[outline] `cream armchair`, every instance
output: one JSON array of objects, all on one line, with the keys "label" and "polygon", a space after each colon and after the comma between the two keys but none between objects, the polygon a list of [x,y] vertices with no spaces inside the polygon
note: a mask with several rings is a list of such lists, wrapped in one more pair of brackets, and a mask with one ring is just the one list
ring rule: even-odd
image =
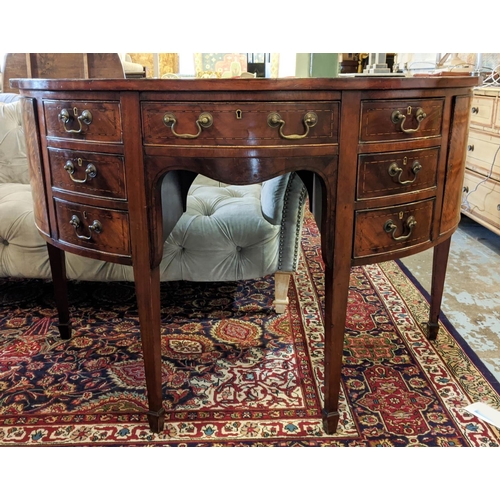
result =
[{"label": "cream armchair", "polygon": [[[160,266],[161,280],[218,281],[234,281],[263,277],[271,274],[275,275],[275,311],[285,311],[290,274],[296,270],[304,208],[307,196],[305,187],[297,173],[289,173],[259,184],[244,186],[225,185],[203,176],[197,176],[190,188],[187,199],[187,208],[178,221],[168,221],[167,213],[180,213],[180,197],[168,192],[172,185],[164,182],[163,191],[170,204],[169,209],[165,211],[164,221],[166,237]],[[0,94],[0,277],[38,278],[50,279],[51,275],[46,244],[35,228],[19,96],[14,94]],[[132,267],[90,259],[66,253],[66,266],[69,279],[91,281],[133,281]]]}]

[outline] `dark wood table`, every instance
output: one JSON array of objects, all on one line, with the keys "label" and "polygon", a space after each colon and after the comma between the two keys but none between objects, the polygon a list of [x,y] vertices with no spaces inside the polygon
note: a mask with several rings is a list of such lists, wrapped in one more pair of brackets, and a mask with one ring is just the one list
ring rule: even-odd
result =
[{"label": "dark wood table", "polygon": [[479,83],[476,77],[443,77],[413,78],[353,77],[329,79],[139,80],[53,80],[19,79],[11,82],[24,95],[23,107],[37,227],[48,243],[62,338],[70,338],[71,329],[66,292],[64,251],[133,266],[143,348],[149,408],[148,418],[152,431],[161,432],[164,422],[161,373],[159,267],[162,254],[162,203],[159,187],[165,176],[172,176],[184,199],[193,177],[200,173],[220,181],[235,184],[257,183],[291,171],[298,171],[306,184],[320,229],[326,273],[324,427],[327,433],[336,432],[350,267],[399,258],[434,247],[431,305],[427,336],[436,338],[451,235],[459,223],[462,184],[472,87]]}]

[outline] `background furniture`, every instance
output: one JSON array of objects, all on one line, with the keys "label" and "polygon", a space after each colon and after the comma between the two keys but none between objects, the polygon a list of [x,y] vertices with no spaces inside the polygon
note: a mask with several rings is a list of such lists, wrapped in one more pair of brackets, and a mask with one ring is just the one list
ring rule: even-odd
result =
[{"label": "background furniture", "polygon": [[[160,275],[160,280],[219,281],[232,281],[249,279],[275,274],[276,284],[275,311],[284,312],[287,302],[288,282],[297,265],[297,254],[303,217],[305,188],[299,177],[289,172],[275,179],[247,186],[234,186],[217,182],[199,175],[190,186],[185,214],[177,192],[171,193],[166,182],[162,187],[162,194],[169,199],[170,212],[163,216],[164,231]],[[0,276],[51,279],[51,274],[46,244],[36,228],[34,219],[32,191],[30,186],[20,99],[18,94],[0,94]],[[53,178],[54,192],[58,198],[75,193],[87,194],[98,199],[125,198],[122,160],[120,156],[97,155],[87,151],[66,151],[55,148],[49,153],[54,170]],[[133,281],[132,267],[117,263],[100,261],[68,252],[66,256],[66,270],[68,278],[89,281]],[[81,243],[73,231],[69,241]],[[37,223],[43,226],[49,222],[45,219]],[[85,173],[91,164],[95,170]]]},{"label": "background furniture", "polygon": [[126,79],[127,78],[146,78],[146,67],[141,64],[133,62],[131,57],[129,54],[125,54],[124,58],[122,59],[122,63]]},{"label": "background furniture", "polygon": [[[162,255],[162,212],[172,199],[160,194],[165,184],[181,195],[196,172],[226,183],[251,184],[296,171],[305,178],[308,186],[320,186],[313,198],[322,197],[320,218],[322,253],[325,263],[325,403],[323,423],[327,433],[334,433],[340,417],[338,403],[350,273],[350,266],[391,260],[434,247],[432,287],[428,332],[431,339],[436,337],[451,236],[459,221],[471,89],[479,80],[471,77],[421,78],[390,78],[362,77],[354,79],[325,79],[115,80],[102,81],[72,80],[18,80],[15,84],[26,98],[23,103],[37,224],[48,245],[62,337],[70,336],[70,321],[65,286],[64,252],[133,265],[143,348],[149,408],[148,419],[153,432],[163,430],[165,415],[162,399],[159,266]],[[101,198],[76,189],[61,189],[55,181],[65,163],[53,160],[54,153],[70,159],[81,149],[98,157],[110,154],[123,162],[119,177],[127,188],[119,194],[114,191]]]},{"label": "background furniture", "polygon": [[470,117],[470,126],[467,147],[466,169],[465,173],[462,212],[474,220],[500,235],[500,88],[491,87],[475,88]]},{"label": "background furniture", "polygon": [[18,90],[10,87],[9,80],[15,78],[126,78],[121,60],[117,53],[8,53],[4,56],[2,79],[3,92],[12,92],[17,94]]}]

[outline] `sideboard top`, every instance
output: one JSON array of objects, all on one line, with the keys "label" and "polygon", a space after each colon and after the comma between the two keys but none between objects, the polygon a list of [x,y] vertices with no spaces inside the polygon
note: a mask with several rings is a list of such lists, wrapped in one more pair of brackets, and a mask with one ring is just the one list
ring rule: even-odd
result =
[{"label": "sideboard top", "polygon": [[20,90],[45,91],[140,91],[180,92],[185,91],[253,91],[257,92],[261,91],[328,90],[332,91],[353,90],[382,90],[452,88],[471,88],[480,84],[480,78],[475,76],[405,77],[361,77],[322,78],[232,79],[14,79],[10,80],[11,86]]}]

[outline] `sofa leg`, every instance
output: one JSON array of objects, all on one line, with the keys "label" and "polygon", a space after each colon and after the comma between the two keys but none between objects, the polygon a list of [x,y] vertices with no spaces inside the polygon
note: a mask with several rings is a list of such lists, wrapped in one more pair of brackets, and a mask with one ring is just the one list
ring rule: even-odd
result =
[{"label": "sofa leg", "polygon": [[284,313],[289,302],[288,297],[288,291],[291,273],[278,271],[275,274],[275,299],[273,304],[275,309],[276,313],[280,314]]}]

